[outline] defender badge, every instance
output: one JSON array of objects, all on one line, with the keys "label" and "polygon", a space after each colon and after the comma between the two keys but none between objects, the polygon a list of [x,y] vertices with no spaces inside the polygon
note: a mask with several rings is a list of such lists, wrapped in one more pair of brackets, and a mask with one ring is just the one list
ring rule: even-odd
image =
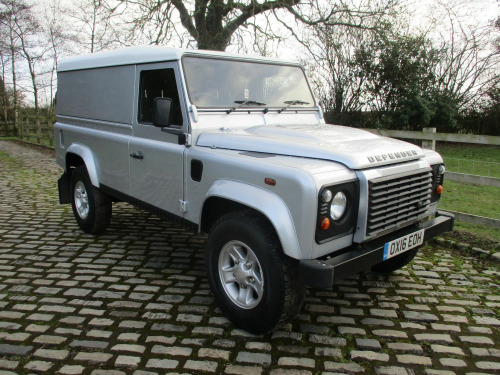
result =
[{"label": "defender badge", "polygon": [[397,159],[401,159],[414,156],[417,156],[418,154],[417,150],[408,150],[406,151],[402,151],[393,153],[376,155],[370,156],[367,157],[369,162],[371,163],[384,161],[389,159],[393,160]]}]

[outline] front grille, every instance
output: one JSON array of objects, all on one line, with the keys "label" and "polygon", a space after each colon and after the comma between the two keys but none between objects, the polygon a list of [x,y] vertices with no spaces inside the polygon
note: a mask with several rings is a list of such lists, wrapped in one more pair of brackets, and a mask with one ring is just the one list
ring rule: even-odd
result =
[{"label": "front grille", "polygon": [[400,175],[376,179],[369,181],[369,204],[366,237],[374,237],[395,229],[408,225],[420,219],[424,216],[428,209],[430,202],[432,187],[432,174],[430,170],[420,171],[416,173]]}]

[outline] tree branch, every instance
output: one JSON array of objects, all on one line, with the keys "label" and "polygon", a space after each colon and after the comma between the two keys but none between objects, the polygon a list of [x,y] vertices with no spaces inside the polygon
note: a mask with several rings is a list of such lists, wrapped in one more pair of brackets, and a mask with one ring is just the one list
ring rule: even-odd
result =
[{"label": "tree branch", "polygon": [[199,34],[195,26],[192,21],[192,19],[189,13],[182,0],[170,0],[171,2],[179,12],[180,18],[182,24],[193,38],[198,39],[199,35]]}]

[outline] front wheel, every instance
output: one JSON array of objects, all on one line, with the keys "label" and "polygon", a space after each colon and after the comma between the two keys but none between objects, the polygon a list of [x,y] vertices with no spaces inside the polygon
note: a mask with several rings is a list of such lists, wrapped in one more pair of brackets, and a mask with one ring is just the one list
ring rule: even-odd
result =
[{"label": "front wheel", "polygon": [[111,219],[112,205],[110,197],[92,185],[85,166],[78,166],[71,172],[71,200],[73,213],[78,224],[81,229],[90,234],[99,234],[105,231],[109,225]]},{"label": "front wheel", "polygon": [[273,229],[267,221],[252,212],[229,213],[217,221],[210,234],[206,251],[206,262],[210,287],[220,308],[229,320],[238,327],[255,334],[261,334],[272,330],[275,326],[284,324],[293,318],[299,311],[303,301],[304,289],[298,281],[298,270],[296,262],[282,254],[281,246]]}]

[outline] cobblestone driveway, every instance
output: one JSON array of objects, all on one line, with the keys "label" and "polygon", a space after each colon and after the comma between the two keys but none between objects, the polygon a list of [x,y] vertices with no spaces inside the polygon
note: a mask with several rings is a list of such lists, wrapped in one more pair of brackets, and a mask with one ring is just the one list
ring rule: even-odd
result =
[{"label": "cobblestone driveway", "polygon": [[204,237],[193,235],[124,204],[115,204],[111,228],[101,237],[86,236],[76,226],[69,206],[58,205],[55,186],[61,172],[48,152],[42,152],[12,142],[0,141],[0,373],[117,374],[214,373],[241,374],[336,374],[340,373],[393,374],[429,374],[500,373],[500,276],[498,264],[486,265],[436,246],[428,246],[410,266],[390,276],[365,275],[345,280],[331,290],[310,291],[301,314],[289,326],[262,337],[251,336],[233,327],[215,307],[208,286],[203,264]]}]

